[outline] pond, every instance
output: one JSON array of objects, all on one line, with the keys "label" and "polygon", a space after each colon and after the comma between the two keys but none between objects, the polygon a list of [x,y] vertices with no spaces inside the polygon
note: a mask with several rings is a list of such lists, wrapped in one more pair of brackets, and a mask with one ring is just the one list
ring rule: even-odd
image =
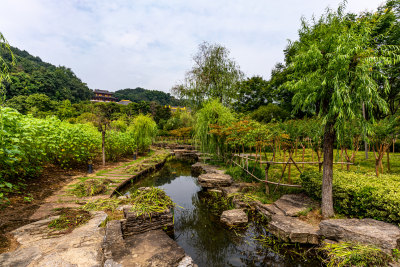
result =
[{"label": "pond", "polygon": [[[250,221],[247,227],[230,229],[219,222],[220,213],[216,212],[216,206],[210,198],[210,194],[204,191],[198,184],[196,178],[191,176],[191,167],[189,163],[172,159],[168,161],[160,171],[132,184],[127,193],[144,186],[155,186],[163,189],[177,205],[174,211],[174,239],[194,261],[200,267],[239,266],[319,266],[318,262],[299,256],[301,249],[292,245],[288,248],[283,244],[279,243],[269,235],[264,226],[255,219]],[[267,237],[268,243],[257,241],[262,237]]]}]

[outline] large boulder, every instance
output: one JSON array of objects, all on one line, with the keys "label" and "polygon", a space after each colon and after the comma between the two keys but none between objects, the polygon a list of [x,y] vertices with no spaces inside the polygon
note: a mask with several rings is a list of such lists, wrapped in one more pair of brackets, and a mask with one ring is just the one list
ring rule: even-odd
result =
[{"label": "large boulder", "polygon": [[319,244],[318,228],[303,221],[297,218],[283,215],[272,215],[271,220],[269,224],[269,231],[277,237],[287,242],[295,242],[305,244]]},{"label": "large boulder", "polygon": [[353,242],[374,245],[389,253],[394,249],[400,249],[400,227],[387,223],[371,219],[331,219],[329,220],[325,220],[320,223],[320,229],[319,233],[326,238],[338,241]]},{"label": "large boulder", "polygon": [[236,209],[232,210],[227,210],[223,212],[220,219],[221,221],[222,222],[230,226],[234,226],[248,223],[248,217],[244,210],[240,209]]},{"label": "large boulder", "polygon": [[208,173],[208,172],[204,174],[201,174],[198,178],[199,185],[205,188],[209,188],[224,187],[229,186],[232,184],[232,180],[231,176],[223,173]]}]

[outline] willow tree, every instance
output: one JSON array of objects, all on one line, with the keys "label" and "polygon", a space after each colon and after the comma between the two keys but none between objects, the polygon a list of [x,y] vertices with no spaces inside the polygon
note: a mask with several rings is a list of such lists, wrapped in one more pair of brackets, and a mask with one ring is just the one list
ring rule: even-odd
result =
[{"label": "willow tree", "polygon": [[176,86],[172,88],[173,93],[182,99],[188,100],[191,105],[196,108],[201,107],[202,103],[210,99],[218,99],[225,105],[229,105],[237,96],[237,86],[244,76],[238,65],[233,59],[229,57],[230,51],[226,48],[218,44],[211,44],[204,42],[199,45],[198,51],[193,57],[194,64],[191,70],[186,73],[184,83]]},{"label": "willow tree", "polygon": [[128,129],[135,143],[135,148],[136,146],[137,151],[143,153],[149,148],[157,134],[157,125],[153,119],[148,115],[139,114],[136,118],[133,119],[132,124]]},{"label": "willow tree", "polygon": [[388,45],[374,46],[374,41],[380,37],[371,35],[381,17],[377,14],[366,14],[358,16],[344,14],[345,4],[341,4],[336,11],[329,10],[317,20],[313,20],[309,23],[302,19],[302,25],[299,31],[299,40],[289,44],[287,51],[287,63],[290,74],[290,80],[285,84],[294,94],[292,101],[295,109],[315,113],[323,118],[324,126],[322,200],[322,214],[325,219],[334,216],[332,189],[333,173],[333,153],[336,130],[341,127],[350,119],[364,120],[362,114],[362,103],[365,103],[369,119],[373,117],[372,110],[376,107],[387,112],[387,105],[380,94],[380,90],[388,90],[388,85],[386,81],[383,87],[378,86],[377,80],[386,80],[380,70],[383,66],[395,63],[398,58],[393,51],[399,49]]}]

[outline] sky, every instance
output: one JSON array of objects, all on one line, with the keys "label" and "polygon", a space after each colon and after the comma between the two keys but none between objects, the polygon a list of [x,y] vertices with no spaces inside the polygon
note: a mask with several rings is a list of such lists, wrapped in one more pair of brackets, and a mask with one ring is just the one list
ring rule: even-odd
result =
[{"label": "sky", "polygon": [[[185,74],[193,65],[192,57],[197,52],[199,44],[205,41],[222,45],[230,51],[230,58],[235,60],[247,77],[258,75],[268,79],[275,64],[283,61],[283,52],[289,40],[296,40],[301,18],[311,19],[313,15],[317,17],[324,13],[327,7],[336,9],[342,0],[212,0],[157,0],[1,0],[0,30],[11,45],[27,51],[47,62],[71,68],[79,78],[91,88],[115,91],[120,89],[141,87],[148,89],[170,92],[171,87],[183,81]],[[348,0],[347,11],[357,13],[376,10],[385,1],[377,0]]]}]

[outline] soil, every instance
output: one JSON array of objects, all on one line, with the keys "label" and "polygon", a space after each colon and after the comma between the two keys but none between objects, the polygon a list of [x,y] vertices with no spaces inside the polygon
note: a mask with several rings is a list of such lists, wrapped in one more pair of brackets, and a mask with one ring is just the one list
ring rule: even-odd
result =
[{"label": "soil", "polygon": [[[39,177],[25,180],[24,182],[27,186],[18,193],[8,195],[10,202],[8,205],[0,209],[0,253],[12,251],[18,247],[17,241],[13,239],[9,233],[14,230],[25,225],[34,222],[30,218],[45,200],[48,197],[71,181],[75,178],[87,174],[87,169],[85,168],[70,170],[64,170],[55,166],[47,166]],[[117,162],[106,163],[104,167],[99,163],[94,165],[95,171],[113,168],[125,162],[132,161],[128,158]],[[28,196],[31,200],[24,200]]]}]

